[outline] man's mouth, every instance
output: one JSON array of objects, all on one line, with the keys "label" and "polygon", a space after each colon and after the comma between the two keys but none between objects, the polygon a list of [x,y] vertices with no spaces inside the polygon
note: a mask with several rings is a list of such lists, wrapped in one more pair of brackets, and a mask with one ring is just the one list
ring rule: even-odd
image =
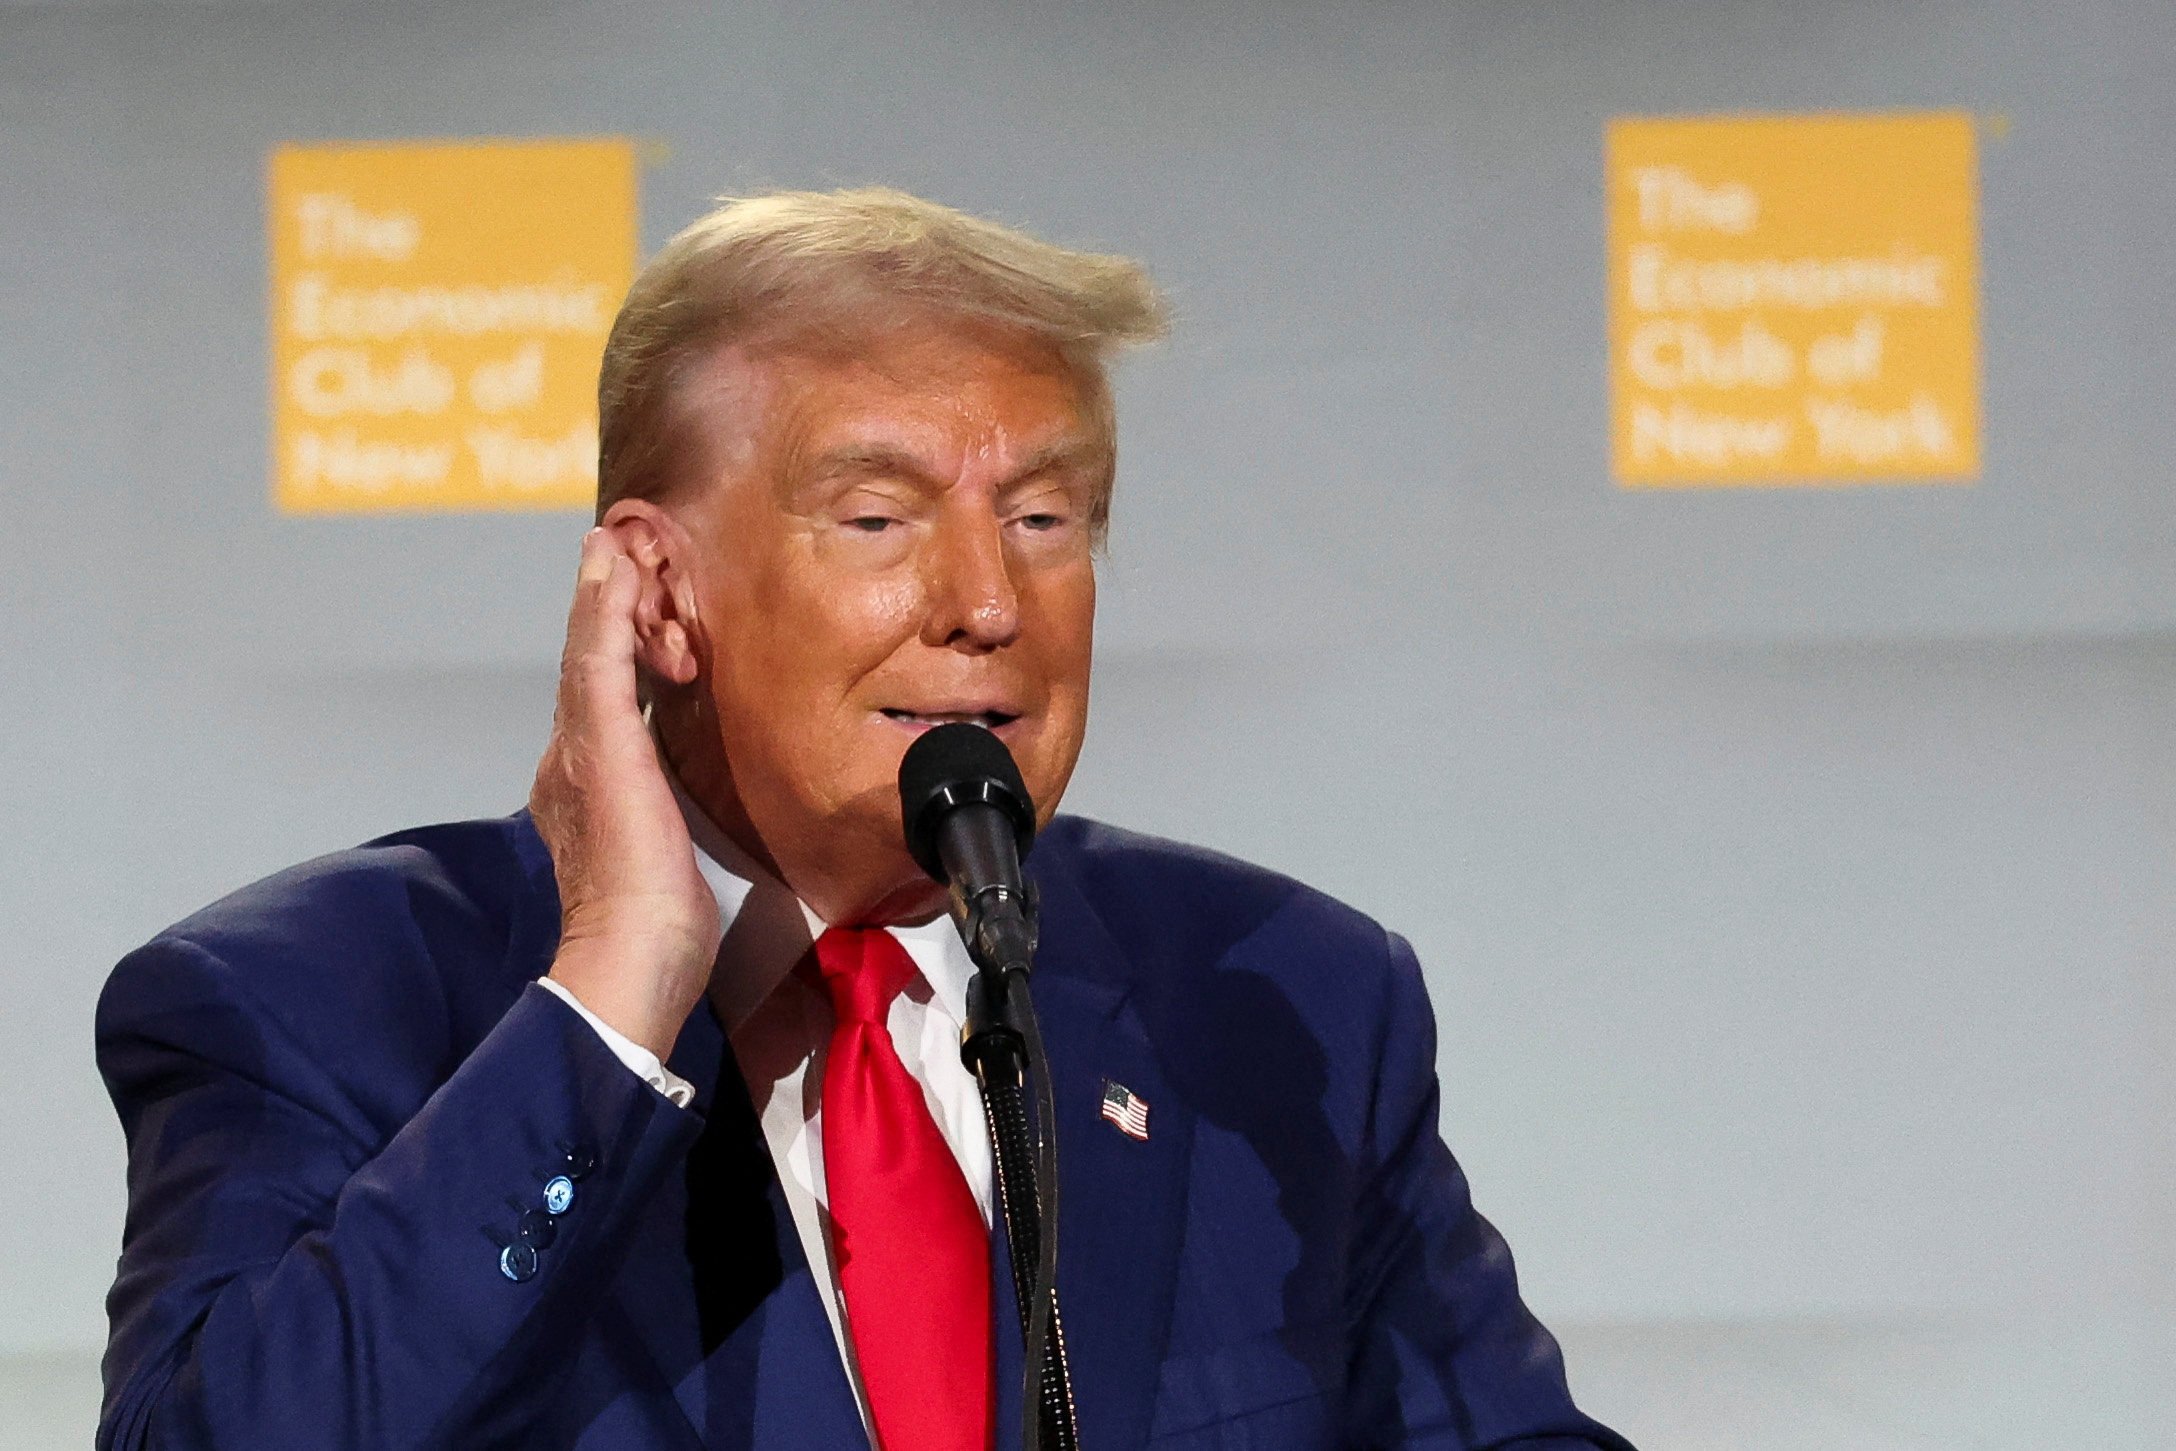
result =
[{"label": "man's mouth", "polygon": [[925,728],[954,723],[970,723],[995,731],[1020,718],[1017,713],[995,710],[965,711],[913,711],[883,707],[881,714],[894,721],[911,727]]}]

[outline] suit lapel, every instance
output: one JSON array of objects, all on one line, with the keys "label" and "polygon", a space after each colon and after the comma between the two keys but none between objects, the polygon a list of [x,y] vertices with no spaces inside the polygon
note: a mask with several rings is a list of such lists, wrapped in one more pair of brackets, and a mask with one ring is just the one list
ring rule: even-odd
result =
[{"label": "suit lapel", "polygon": [[[707,1121],[683,1173],[666,1181],[649,1205],[599,1322],[608,1340],[649,1395],[673,1400],[686,1424],[690,1443],[718,1451],[831,1451],[868,1444],[858,1406],[746,1088],[722,1028],[707,1000],[693,1011],[671,1056],[671,1069],[698,1087],[694,1107]],[[549,856],[526,809],[511,817],[511,845],[529,887],[510,930],[508,961],[518,984],[547,971],[559,936],[559,902]]]},{"label": "suit lapel", "polygon": [[[1168,1333],[1183,1227],[1194,1119],[1158,1066],[1131,987],[1132,966],[1073,883],[1061,856],[1036,873],[1043,900],[1042,942],[1032,989],[1052,1071],[1060,1157],[1060,1303],[1078,1405],[1082,1445],[1096,1451],[1138,1447],[1145,1441]],[[1101,1116],[1106,1083],[1127,1089],[1148,1105],[1148,1137],[1135,1139]],[[1000,1426],[1000,1446],[1018,1430]]]},{"label": "suit lapel", "polygon": [[1018,1302],[1012,1280],[1010,1248],[1001,1212],[994,1215],[991,1242],[993,1346],[995,1451],[1021,1451],[1022,1349]]},{"label": "suit lapel", "polygon": [[706,1003],[692,1015],[672,1058],[673,1070],[697,1085],[716,1084],[707,1103],[699,1094],[695,1107],[708,1121],[682,1175],[668,1182],[648,1208],[642,1232],[615,1286],[615,1309],[703,1446],[719,1451],[783,1448],[830,1451],[867,1443],[857,1404],[751,1103],[721,1028]]}]

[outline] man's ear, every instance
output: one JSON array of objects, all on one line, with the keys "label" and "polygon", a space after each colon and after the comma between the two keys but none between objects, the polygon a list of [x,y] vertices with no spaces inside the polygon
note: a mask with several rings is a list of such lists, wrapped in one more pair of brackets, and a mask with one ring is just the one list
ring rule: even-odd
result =
[{"label": "man's ear", "polygon": [[671,514],[648,500],[624,499],[613,503],[602,521],[635,564],[639,582],[634,618],[637,661],[660,681],[683,686],[693,683],[701,670],[701,636],[693,574],[694,548],[688,532]]}]

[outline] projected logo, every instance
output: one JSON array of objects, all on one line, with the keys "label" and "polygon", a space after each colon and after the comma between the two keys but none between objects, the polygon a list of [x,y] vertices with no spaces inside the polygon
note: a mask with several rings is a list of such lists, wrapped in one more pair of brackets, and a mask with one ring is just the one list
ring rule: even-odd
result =
[{"label": "projected logo", "polygon": [[1606,139],[1613,472],[1625,487],[1969,480],[1979,471],[1978,275],[1975,136],[1965,113],[1617,119]]},{"label": "projected logo", "polygon": [[274,497],[281,511],[295,513],[588,507],[594,498],[597,433],[595,389],[601,346],[636,265],[636,162],[630,142],[599,140],[285,146],[272,154],[269,180]]}]

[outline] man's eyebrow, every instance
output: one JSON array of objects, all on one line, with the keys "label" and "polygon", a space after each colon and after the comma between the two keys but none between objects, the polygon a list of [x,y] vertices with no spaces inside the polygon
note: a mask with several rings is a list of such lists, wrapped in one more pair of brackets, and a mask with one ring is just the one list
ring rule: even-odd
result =
[{"label": "man's eyebrow", "polygon": [[[811,460],[803,476],[812,482],[858,476],[892,476],[931,486],[941,485],[912,453],[890,445],[872,442],[857,442],[823,450]],[[1054,470],[1093,469],[1100,465],[1103,449],[1095,440],[1082,438],[1063,438],[1047,444],[1030,454],[1000,488],[1011,488]]]},{"label": "man's eyebrow", "polygon": [[806,472],[810,478],[822,478],[859,474],[884,474],[901,475],[919,479],[926,475],[916,460],[906,451],[876,443],[853,443],[826,450],[812,458]]},{"label": "man's eyebrow", "polygon": [[1013,487],[1046,473],[1064,470],[1091,470],[1100,466],[1104,453],[1103,445],[1092,439],[1075,437],[1055,440],[1032,453],[1013,476],[1003,487]]}]

